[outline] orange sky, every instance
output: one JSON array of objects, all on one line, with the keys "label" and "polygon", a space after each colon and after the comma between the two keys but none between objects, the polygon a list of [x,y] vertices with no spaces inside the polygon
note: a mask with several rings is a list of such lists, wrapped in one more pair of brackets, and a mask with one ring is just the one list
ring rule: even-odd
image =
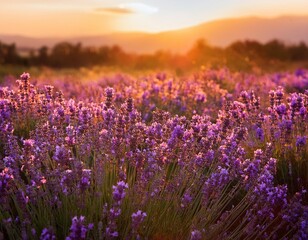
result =
[{"label": "orange sky", "polygon": [[0,0],[0,34],[13,34],[42,37],[63,36],[97,35],[107,33],[121,31],[137,31],[156,32],[177,29],[216,19],[245,16],[261,16],[270,17],[282,15],[308,15],[308,0],[260,0],[256,1],[224,0],[185,0],[172,0],[168,1],[162,0],[133,1],[105,0],[7,0]]}]

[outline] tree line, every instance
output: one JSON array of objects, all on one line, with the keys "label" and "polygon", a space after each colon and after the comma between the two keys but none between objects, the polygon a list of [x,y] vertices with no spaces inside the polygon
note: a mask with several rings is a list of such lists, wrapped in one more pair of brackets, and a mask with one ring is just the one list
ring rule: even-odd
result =
[{"label": "tree line", "polygon": [[92,47],[84,46],[80,43],[74,44],[66,42],[61,42],[50,48],[43,46],[36,50],[31,51],[26,55],[21,55],[16,44],[10,44],[0,43],[0,64],[5,65],[38,66],[44,66],[56,68],[70,68],[89,67],[98,65],[107,66],[120,66],[129,68],[144,69],[162,67],[179,69],[196,66],[208,63],[228,66],[237,65],[250,66],[267,61],[293,62],[298,61],[308,61],[308,46],[303,42],[292,45],[287,45],[278,40],[273,40],[263,44],[259,42],[250,40],[244,41],[237,41],[224,48],[211,46],[201,39],[196,42],[186,54],[174,54],[167,51],[158,51],[152,54],[141,54],[127,53],[120,47],[116,45],[112,46]]}]

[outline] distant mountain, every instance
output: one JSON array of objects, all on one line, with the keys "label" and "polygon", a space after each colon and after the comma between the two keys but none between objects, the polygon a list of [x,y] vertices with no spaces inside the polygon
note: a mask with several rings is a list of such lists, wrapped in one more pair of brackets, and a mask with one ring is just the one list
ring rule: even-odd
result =
[{"label": "distant mountain", "polygon": [[199,39],[204,39],[210,44],[216,46],[226,46],[231,43],[238,40],[244,40],[249,39],[264,42],[274,39],[278,39],[283,41],[287,44],[297,43],[301,41],[308,43],[308,16],[286,16],[274,18],[263,18],[255,17],[232,19],[227,19],[212,21],[195,26],[183,29],[152,34],[146,33],[118,33],[100,36],[78,37],[66,39],[62,38],[35,38],[19,36],[10,36],[0,35],[0,41],[8,43],[15,42],[18,47],[27,48],[37,48],[43,45],[50,47],[59,42],[66,41],[73,43],[81,42],[82,44],[87,46],[118,45],[128,52],[149,53],[159,50],[167,50],[173,52],[185,52]]},{"label": "distant mountain", "polygon": [[50,47],[59,42],[65,40],[61,38],[40,38],[28,37],[17,35],[1,35],[0,33],[0,41],[6,43],[16,43],[17,46],[21,48],[26,48],[26,49],[30,48],[34,48],[35,49],[40,47],[43,45],[49,46]]}]

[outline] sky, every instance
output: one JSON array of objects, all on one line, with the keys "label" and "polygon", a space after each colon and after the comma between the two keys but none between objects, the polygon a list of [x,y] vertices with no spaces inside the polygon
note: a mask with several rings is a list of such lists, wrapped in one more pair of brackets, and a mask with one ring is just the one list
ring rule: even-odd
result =
[{"label": "sky", "polygon": [[19,35],[37,37],[64,37],[98,35],[103,34],[125,31],[158,32],[165,31],[187,27],[214,20],[228,18],[235,18],[248,16],[271,17],[275,17],[283,15],[308,15],[308,0],[214,0],[113,0],[0,0],[0,34]]}]

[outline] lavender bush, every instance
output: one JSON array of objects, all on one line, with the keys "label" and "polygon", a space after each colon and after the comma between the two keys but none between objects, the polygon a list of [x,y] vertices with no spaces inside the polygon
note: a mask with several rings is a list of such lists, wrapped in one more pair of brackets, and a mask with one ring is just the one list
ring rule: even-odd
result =
[{"label": "lavender bush", "polygon": [[201,71],[183,80],[162,73],[140,78],[119,75],[109,82],[112,87],[105,86],[106,80],[93,83],[63,83],[52,85],[31,85],[28,72],[21,75],[16,87],[9,85],[0,88],[0,233],[6,239],[258,239],[308,239],[308,143],[308,95],[307,86],[308,72],[289,74],[257,76],[246,76],[222,69]]}]

